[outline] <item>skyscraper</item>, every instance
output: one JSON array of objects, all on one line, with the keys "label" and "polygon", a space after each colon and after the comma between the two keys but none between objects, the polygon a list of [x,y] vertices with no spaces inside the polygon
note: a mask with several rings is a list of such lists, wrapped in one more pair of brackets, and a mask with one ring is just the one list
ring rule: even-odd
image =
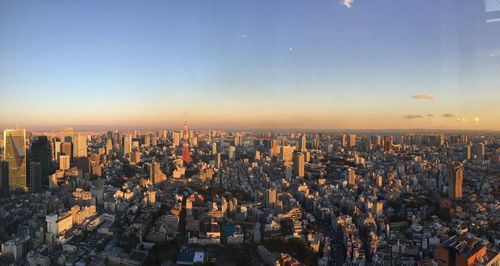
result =
[{"label": "skyscraper", "polygon": [[302,153],[303,152],[307,150],[306,147],[307,139],[306,141],[306,136],[304,133],[300,139],[299,148],[299,149]]},{"label": "skyscraper", "polygon": [[61,128],[60,133],[60,138],[62,142],[72,142],[73,138],[73,129],[70,127],[66,128]]},{"label": "skyscraper", "polygon": [[66,170],[70,169],[70,156],[68,155],[60,155],[59,158],[59,169],[62,170]]},{"label": "skyscraper", "polygon": [[33,193],[37,193],[41,191],[42,181],[42,164],[39,162],[31,161],[29,167],[29,191]]},{"label": "skyscraper", "polygon": [[161,171],[160,167],[160,163],[153,161],[150,168],[150,178],[153,184],[157,184],[161,182],[165,181],[165,176]]},{"label": "skyscraper", "polygon": [[131,153],[132,149],[132,136],[129,134],[128,134],[123,137],[123,150],[125,155],[127,155]]},{"label": "skyscraper", "polygon": [[275,188],[270,188],[265,191],[265,202],[267,207],[273,207],[276,205],[277,199],[277,192]]},{"label": "skyscraper", "polygon": [[384,135],[384,151],[391,151],[392,149],[393,140],[392,136],[390,136],[386,135],[385,137]]},{"label": "skyscraper", "polygon": [[216,154],[217,152],[217,143],[213,142],[212,145],[212,154]]},{"label": "skyscraper", "polygon": [[295,176],[302,177],[304,177],[304,164],[305,166],[304,158],[304,154],[301,152],[296,152],[294,156],[294,172]]},{"label": "skyscraper", "polygon": [[460,165],[450,165],[448,174],[449,180],[449,198],[454,199],[460,199],[462,196],[463,171],[463,167]]},{"label": "skyscraper", "polygon": [[220,169],[221,165],[221,154],[219,153],[217,153],[215,159],[215,167],[216,169]]},{"label": "skyscraper", "polygon": [[354,147],[356,144],[356,135],[354,134],[349,134],[349,145],[350,147]]},{"label": "skyscraper", "polygon": [[3,144],[4,148],[3,155],[3,159],[7,164],[8,186],[10,190],[22,189],[26,190],[27,186],[26,174],[26,133],[24,129],[5,129],[4,132]]},{"label": "skyscraper", "polygon": [[83,157],[87,157],[87,135],[82,133],[75,133],[73,137],[73,156],[74,158]]},{"label": "skyscraper", "polygon": [[37,162],[41,163],[41,183],[42,187],[48,187],[48,177],[50,173],[52,166],[51,156],[52,152],[51,150],[51,146],[47,137],[48,136],[39,136],[34,138],[31,147],[30,161]]},{"label": "skyscraper", "polygon": [[236,149],[235,146],[230,146],[229,149],[229,154],[228,156],[230,160],[234,160],[235,158]]},{"label": "skyscraper", "polygon": [[66,155],[70,157],[70,161],[72,160],[72,156],[73,154],[72,149],[73,151],[73,146],[71,142],[64,142],[62,143],[61,144],[61,155]]},{"label": "skyscraper", "polygon": [[347,146],[347,138],[346,134],[342,134],[341,136],[341,140],[340,140],[342,148],[343,147]]}]

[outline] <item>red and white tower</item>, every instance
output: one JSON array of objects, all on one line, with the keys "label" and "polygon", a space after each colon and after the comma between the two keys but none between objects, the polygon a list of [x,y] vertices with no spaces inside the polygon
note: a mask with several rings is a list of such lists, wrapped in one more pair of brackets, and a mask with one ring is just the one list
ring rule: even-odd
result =
[{"label": "red and white tower", "polygon": [[188,163],[187,164],[191,163],[192,160],[190,154],[188,137],[189,137],[187,121],[187,115],[185,115],[185,119],[183,137],[184,141],[183,142],[183,151],[182,156],[184,163]]}]

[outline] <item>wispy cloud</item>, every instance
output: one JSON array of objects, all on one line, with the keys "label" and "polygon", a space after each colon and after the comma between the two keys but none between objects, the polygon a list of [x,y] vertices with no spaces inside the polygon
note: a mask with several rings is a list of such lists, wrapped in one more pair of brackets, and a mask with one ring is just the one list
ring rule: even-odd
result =
[{"label": "wispy cloud", "polygon": [[417,94],[412,96],[412,98],[416,99],[429,100],[433,100],[434,98],[435,97],[425,94],[419,93]]},{"label": "wispy cloud", "polygon": [[427,117],[434,117],[434,114],[427,114]]},{"label": "wispy cloud", "polygon": [[495,57],[500,56],[500,50],[496,50],[491,52],[490,52],[489,56],[491,57]]},{"label": "wispy cloud", "polygon": [[244,39],[248,38],[248,35],[239,31],[237,31],[234,33],[238,36],[242,38],[246,38]]},{"label": "wispy cloud", "polygon": [[421,115],[405,115],[404,118],[407,119],[414,119],[423,118],[423,116]]},{"label": "wispy cloud", "polygon": [[445,113],[441,115],[443,116],[441,117],[448,118],[453,118],[457,116],[451,113]]},{"label": "wispy cloud", "polygon": [[351,8],[354,0],[341,0],[341,4],[346,7],[349,8]]}]

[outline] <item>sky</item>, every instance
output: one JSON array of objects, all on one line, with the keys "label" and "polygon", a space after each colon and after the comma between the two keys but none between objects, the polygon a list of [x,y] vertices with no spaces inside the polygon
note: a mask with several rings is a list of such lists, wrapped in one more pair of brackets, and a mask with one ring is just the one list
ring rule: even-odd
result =
[{"label": "sky", "polygon": [[485,3],[481,1],[431,0],[255,0],[104,1],[44,1],[4,0],[0,3],[0,128],[7,127],[41,128],[66,126],[83,127],[122,127],[181,128],[186,112],[192,128],[388,129],[487,129],[500,130],[500,22],[486,22],[496,12],[485,12]]}]

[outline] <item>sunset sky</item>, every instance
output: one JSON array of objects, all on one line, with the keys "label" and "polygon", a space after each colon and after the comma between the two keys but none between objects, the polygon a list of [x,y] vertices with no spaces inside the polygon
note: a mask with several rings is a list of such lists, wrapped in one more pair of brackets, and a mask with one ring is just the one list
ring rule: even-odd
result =
[{"label": "sunset sky", "polygon": [[184,112],[188,113],[191,126],[195,128],[395,129],[418,128],[457,129],[500,129],[500,22],[486,22],[489,16],[482,1],[428,0],[356,0],[278,1],[264,0],[242,1],[44,1],[0,0],[0,128],[17,125],[27,128],[70,126],[89,126],[178,128],[182,127]]}]

